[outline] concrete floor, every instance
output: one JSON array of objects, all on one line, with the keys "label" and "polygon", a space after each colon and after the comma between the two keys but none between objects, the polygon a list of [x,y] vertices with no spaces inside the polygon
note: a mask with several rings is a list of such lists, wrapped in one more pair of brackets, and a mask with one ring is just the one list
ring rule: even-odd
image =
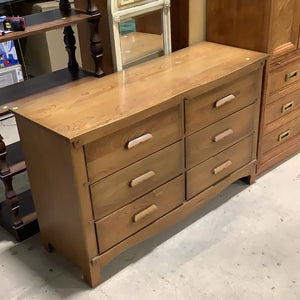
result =
[{"label": "concrete floor", "polygon": [[300,154],[299,154],[257,180],[254,185],[249,186],[239,181],[233,184],[205,206],[186,219],[160,234],[130,249],[119,256],[103,269],[102,275],[104,282],[97,288],[91,289],[83,282],[80,269],[68,262],[57,253],[47,253],[42,247],[39,234],[21,243],[16,243],[9,233],[0,227],[0,299],[121,299],[175,299],[256,299],[300,299]]}]

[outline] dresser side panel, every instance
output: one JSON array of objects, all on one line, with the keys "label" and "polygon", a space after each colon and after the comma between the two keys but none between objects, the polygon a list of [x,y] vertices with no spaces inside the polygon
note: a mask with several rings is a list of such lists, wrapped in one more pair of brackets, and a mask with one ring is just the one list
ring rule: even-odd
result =
[{"label": "dresser side panel", "polygon": [[[86,170],[81,167],[84,162],[84,156],[78,152],[73,152],[72,146],[68,140],[20,116],[16,116],[22,147],[24,154],[33,196],[34,202],[36,209],[43,242],[46,247],[50,244],[64,256],[84,269],[88,269],[89,258],[98,254],[95,231],[93,223],[91,206],[89,198],[88,186],[84,185],[84,178],[86,178]],[[81,148],[76,150],[83,152]]]}]

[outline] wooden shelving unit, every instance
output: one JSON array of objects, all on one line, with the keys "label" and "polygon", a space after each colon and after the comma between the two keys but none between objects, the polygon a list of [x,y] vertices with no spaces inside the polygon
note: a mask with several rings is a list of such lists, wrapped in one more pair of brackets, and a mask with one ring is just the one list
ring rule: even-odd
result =
[{"label": "wooden shelving unit", "polygon": [[[92,7],[90,1],[87,1],[87,12],[70,8],[69,0],[60,0],[59,9],[53,10],[31,15],[25,16],[26,27],[24,31],[10,33],[0,37],[0,43],[11,40],[15,40],[59,28],[64,27],[64,40],[69,59],[67,68],[65,69],[41,76],[10,86],[1,89],[0,96],[0,116],[10,113],[9,109],[17,109],[18,104],[28,101],[27,97],[35,95],[38,97],[39,93],[65,84],[74,81],[93,75],[97,77],[105,76],[102,70],[102,62],[103,50],[100,36],[98,32],[99,28],[100,15],[96,7]],[[4,182],[6,193],[6,200],[0,203],[0,224],[13,234],[19,242],[20,241],[38,232],[39,228],[30,190],[18,195],[15,192],[13,186],[13,177],[27,170],[23,158],[20,143],[16,143],[7,147],[6,146],[0,134],[0,179]],[[90,45],[91,55],[95,64],[95,72],[92,74],[80,69],[76,60],[75,52],[76,48],[75,44],[76,42],[71,25],[83,23],[88,22],[90,26]]]},{"label": "wooden shelving unit", "polygon": [[58,9],[48,11],[31,15],[25,16],[26,27],[25,31],[12,32],[0,37],[0,43],[6,41],[18,39],[44,32],[63,27],[69,26],[91,20],[99,18],[99,15],[89,15],[81,11],[75,9],[71,9],[67,11],[65,11]]}]

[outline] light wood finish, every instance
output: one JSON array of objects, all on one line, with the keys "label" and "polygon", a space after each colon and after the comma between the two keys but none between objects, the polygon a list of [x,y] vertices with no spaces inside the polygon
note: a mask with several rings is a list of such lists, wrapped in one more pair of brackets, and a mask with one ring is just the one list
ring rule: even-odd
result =
[{"label": "light wood finish", "polygon": [[[198,45],[98,80],[84,79],[27,99],[16,112],[16,116],[24,149],[38,215],[41,220],[42,239],[45,246],[51,245],[82,268],[85,280],[93,287],[100,283],[100,268],[119,253],[176,222],[202,205],[235,180],[247,176],[250,183],[255,180],[258,120],[259,116],[261,77],[266,55],[210,43],[203,43]],[[206,100],[202,96],[213,94],[227,86],[231,92],[229,86],[242,78],[253,78],[245,80],[256,90],[249,89],[250,100],[245,96],[240,106],[223,114],[218,121],[206,120],[210,125],[190,135],[183,130],[190,121],[189,115],[184,113],[184,105],[188,106],[189,99]],[[186,142],[203,130],[215,146],[205,153],[199,152],[197,156],[198,161],[212,162],[210,175],[205,174],[192,186],[201,194],[187,200],[187,172],[185,164],[190,151],[202,144],[196,139],[192,142]],[[238,124],[245,132],[232,138],[239,129],[236,125],[232,128],[233,134],[219,141],[218,135],[228,129],[227,125]],[[197,118],[203,118],[208,112],[204,108],[197,113]],[[227,95],[221,95],[209,103],[215,103]],[[229,107],[234,101],[221,106],[218,110]],[[128,151],[136,151],[136,155],[122,155]],[[223,152],[213,157],[213,151]],[[204,182],[203,193],[198,189]],[[215,178],[208,182],[206,176]],[[233,153],[234,146],[240,150]],[[248,140],[247,146],[242,145]]]},{"label": "light wood finish", "polygon": [[187,137],[186,142],[186,150],[187,168],[190,168],[227,148],[240,139],[253,133],[255,124],[253,123],[253,119],[257,110],[254,104],[239,112],[235,113],[224,119],[206,128]]},{"label": "light wood finish", "polygon": [[293,137],[300,133],[300,116],[295,119],[287,123],[268,134],[264,137],[264,140],[262,144],[262,151],[264,154],[273,148]]},{"label": "light wood finish", "polygon": [[221,165],[217,167],[213,170],[213,174],[217,175],[218,174],[222,172],[232,166],[232,162],[231,160],[227,160],[226,162]]},{"label": "light wood finish", "polygon": [[143,135],[132,140],[128,142],[125,148],[130,150],[131,149],[153,138],[153,135],[149,133],[147,133]]},{"label": "light wood finish", "polygon": [[[300,89],[295,91],[294,92],[283,96],[282,98],[275,102],[268,104],[266,108],[265,115],[265,120],[266,124],[270,123],[284,116],[293,112],[298,109],[299,110],[300,108]],[[300,115],[299,111],[298,113],[296,114]]]},{"label": "light wood finish", "polygon": [[[90,263],[89,259],[98,254],[95,229],[93,223],[93,218],[88,186],[85,186],[81,183],[87,181],[84,157],[82,149],[74,149],[70,143],[64,138],[49,131],[25,118],[18,116],[17,121],[19,132],[22,137],[21,142],[25,157],[27,169],[39,222],[39,225],[44,246],[48,249],[53,247],[67,258],[80,266],[87,277],[94,270]],[[93,277],[91,283],[93,285],[99,284],[100,278],[99,270]]]},{"label": "light wood finish", "polygon": [[300,141],[300,134],[299,134],[294,137],[290,139],[289,139],[285,142],[280,144],[266,153],[262,156],[262,162],[260,166],[259,167],[259,173],[265,172],[267,170],[271,167],[286,159],[288,157],[294,154],[299,153]]},{"label": "light wood finish", "polygon": [[184,193],[185,189],[184,176],[180,176],[150,193],[128,205],[118,210],[112,214],[95,223],[98,233],[101,238],[98,240],[100,253],[102,253],[113,246],[151,223],[168,212],[180,205],[183,201],[185,196]]},{"label": "light wood finish", "polygon": [[191,93],[205,92],[217,87],[228,81],[233,80],[248,73],[245,68],[259,69],[266,54],[233,48],[207,42],[203,43],[184,49],[165,57],[161,57],[152,62],[147,62],[141,66],[136,66],[122,72],[115,73],[101,79],[101,85],[96,78],[94,80],[90,78],[83,83],[79,80],[70,90],[66,84],[63,89],[55,92],[55,98],[51,92],[40,94],[38,100],[32,101],[28,100],[26,105],[20,105],[17,112],[68,139],[82,145],[113,132],[137,120],[136,114],[140,114],[138,122],[160,111],[157,107],[161,105],[172,107],[176,99],[180,102],[184,96],[184,92]]},{"label": "light wood finish", "polygon": [[270,39],[270,46],[273,52],[273,56],[274,58],[296,50],[298,47],[299,32],[300,20],[300,4],[298,0],[277,0],[273,1],[272,22],[271,29],[272,35]]},{"label": "light wood finish", "polygon": [[[258,77],[262,77],[261,70],[257,70],[233,82],[230,82],[212,91],[196,97],[186,102],[185,110],[186,116],[186,132],[189,134],[201,129],[221,119],[230,114],[238,111],[254,102],[260,98],[260,87],[261,83],[257,80]],[[201,115],[201,118],[198,116]]]},{"label": "light wood finish", "polygon": [[241,178],[249,176],[249,171],[254,173],[256,165],[255,161],[252,162],[241,168],[237,171],[232,173],[223,180],[217,183],[198,195],[187,201],[179,207],[151,224],[135,234],[126,239],[114,247],[102,254],[98,256],[93,259],[93,263],[101,269],[115,257],[127,249],[155,235],[169,227],[169,226],[178,222],[197,210],[232,183]]},{"label": "light wood finish", "polygon": [[270,95],[271,95],[277,91],[286,87],[291,84],[299,81],[300,79],[300,57],[299,60],[293,61],[292,64],[288,64],[271,72],[270,71],[269,82],[269,87],[270,85],[269,91]]},{"label": "light wood finish", "polygon": [[277,120],[265,125],[264,136],[264,137],[270,133],[276,130],[280,127],[293,121],[297,118],[299,118],[299,109],[298,109],[291,112],[285,114],[285,115],[278,119]]},{"label": "light wood finish", "polygon": [[[260,126],[258,146],[258,164],[257,173],[261,173],[300,150],[298,142],[287,149],[278,145],[281,150],[280,154],[273,150],[265,153],[266,149],[272,148],[275,144],[267,145],[270,141],[270,133],[300,117],[300,110],[290,104],[295,101],[297,93],[296,91],[300,89],[300,77],[299,73],[300,69],[300,0],[276,0],[264,1],[256,0],[252,1],[232,0],[227,1],[213,0],[207,1],[207,39],[210,41],[268,53],[270,54],[270,58],[266,66],[266,72],[261,110]],[[287,104],[287,110],[282,113],[278,110]],[[268,156],[269,162],[265,161]]]},{"label": "light wood finish", "polygon": [[140,212],[133,216],[133,222],[137,223],[138,222],[139,222],[148,216],[154,213],[158,208],[156,205],[152,204],[152,205]]},{"label": "light wood finish", "polygon": [[91,186],[91,195],[93,206],[94,215],[95,219],[99,219],[139,197],[179,175],[184,170],[184,164],[183,147],[182,143],[176,143],[144,159],[139,161],[120,171],[96,183]]},{"label": "light wood finish", "polygon": [[95,178],[102,178],[112,173],[121,168],[125,167],[142,158],[165,147],[170,144],[179,140],[183,134],[182,117],[182,107],[179,105],[160,113],[142,121],[122,129],[111,135],[102,138],[85,146],[85,153],[87,164],[88,174],[91,181],[95,181]]},{"label": "light wood finish", "polygon": [[206,161],[199,165],[193,168],[187,172],[187,198],[189,199],[206,189],[208,187],[214,184],[248,163],[252,160],[252,150],[251,148],[253,140],[252,135],[237,144],[225,150],[219,154],[210,158]]}]

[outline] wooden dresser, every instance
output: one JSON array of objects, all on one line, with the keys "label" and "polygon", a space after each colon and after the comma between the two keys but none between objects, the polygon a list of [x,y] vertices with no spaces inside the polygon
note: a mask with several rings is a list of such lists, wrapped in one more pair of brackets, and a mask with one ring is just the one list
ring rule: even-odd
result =
[{"label": "wooden dresser", "polygon": [[100,79],[86,78],[32,97],[15,112],[39,221],[42,239],[46,248],[54,248],[82,268],[86,280],[93,286],[100,284],[100,269],[119,253],[175,223],[195,210],[237,179],[245,177],[253,181],[255,176],[257,138],[263,68],[266,60],[266,54],[205,42],[161,58]]},{"label": "wooden dresser", "polygon": [[270,59],[267,64],[267,71],[265,83],[265,93],[262,104],[258,152],[258,167],[257,172],[261,173],[300,150],[300,29],[300,0],[271,0],[267,1],[255,0],[250,1],[240,0],[230,0],[226,1],[210,0],[207,3],[207,40],[228,45],[269,53]]}]

